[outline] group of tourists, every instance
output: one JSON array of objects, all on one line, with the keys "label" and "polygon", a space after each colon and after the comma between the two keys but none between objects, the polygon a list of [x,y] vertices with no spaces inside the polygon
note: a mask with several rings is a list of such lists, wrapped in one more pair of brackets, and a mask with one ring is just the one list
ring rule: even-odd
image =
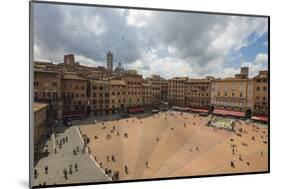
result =
[{"label": "group of tourists", "polygon": [[[240,127],[241,128],[239,128],[235,130],[235,134],[240,137],[242,137],[242,134],[248,134],[247,130]],[[231,142],[232,155],[236,155],[236,153],[238,153],[237,145],[232,143]],[[260,128],[259,127],[252,124],[252,131],[256,133],[258,133]],[[252,141],[257,141],[257,137],[253,135],[250,137]],[[238,160],[243,162],[244,161],[241,154],[238,155]],[[234,161],[230,161],[230,165],[232,168],[236,168],[235,167]],[[241,145],[245,147],[248,147],[248,143],[244,142],[241,142]],[[263,142],[267,140],[264,140],[265,136],[261,135],[261,140],[262,138]],[[260,151],[260,156],[263,157],[263,151]],[[229,140],[232,142],[234,142],[234,139],[232,138]],[[246,163],[249,167],[250,163],[249,161],[248,161]],[[239,121],[237,122],[241,125],[243,124]],[[266,134],[265,130],[264,132],[263,130],[263,134]]]},{"label": "group of tourists", "polygon": [[[104,167],[104,173],[113,180],[119,180],[119,171],[111,171],[113,170],[106,168],[108,167]],[[112,162],[115,162],[116,160],[114,155],[112,155],[111,158]],[[99,164],[100,168],[103,168],[103,165],[101,161]],[[128,173],[128,169],[126,165],[125,168],[125,172]],[[107,158],[107,162],[110,162],[110,159],[108,155]],[[96,162],[97,160],[96,156],[95,155],[94,158]]]},{"label": "group of tourists", "polygon": [[[112,162],[115,162],[116,160],[114,155],[112,155],[111,158]],[[107,155],[107,162],[110,162],[110,157],[111,156]]]},{"label": "group of tourists", "polygon": [[[67,136],[59,140],[56,140],[56,145],[59,146],[59,149],[62,149],[62,145],[66,143],[68,143],[68,137]],[[57,152],[57,148],[55,148],[54,151],[55,155]]]},{"label": "group of tourists", "polygon": [[[69,166],[68,172],[66,168],[63,169],[63,175],[66,180],[68,179],[68,175],[72,175],[73,174],[72,165],[71,163]],[[78,171],[78,165],[76,162],[74,165],[74,169],[77,173]]]},{"label": "group of tourists", "polygon": [[[66,168],[63,169],[63,175],[65,179],[68,179],[68,175],[72,175],[73,173],[72,164],[69,165],[69,169],[68,172]],[[34,177],[36,180],[39,174],[37,168],[34,168]],[[49,171],[49,169],[47,165],[44,167],[44,171],[45,175],[47,175]],[[74,169],[77,173],[78,169],[78,165],[76,162],[74,165]],[[43,186],[46,185],[46,182],[43,182]],[[41,185],[42,184],[38,185],[41,186]]]}]

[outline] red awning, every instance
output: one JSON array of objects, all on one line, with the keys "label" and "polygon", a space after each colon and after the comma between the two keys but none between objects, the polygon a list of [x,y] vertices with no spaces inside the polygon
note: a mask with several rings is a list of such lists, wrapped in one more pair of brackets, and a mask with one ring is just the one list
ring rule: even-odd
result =
[{"label": "red awning", "polygon": [[128,112],[131,113],[133,113],[144,112],[144,108],[140,107],[141,108],[128,108]]},{"label": "red awning", "polygon": [[186,111],[190,110],[190,108],[179,107],[173,106],[174,111],[175,110]]},{"label": "red awning", "polygon": [[268,122],[268,117],[267,116],[259,115],[255,115],[250,118],[254,120]]},{"label": "red awning", "polygon": [[71,112],[63,112],[63,118],[79,117],[85,117],[86,115],[86,113],[85,112],[77,111],[73,111]]},{"label": "red awning", "polygon": [[220,109],[216,109],[212,112],[215,114],[228,116],[243,117],[245,116],[244,112],[236,111],[228,110]]},{"label": "red awning", "polygon": [[202,113],[207,113],[210,111],[208,109],[196,108],[190,108],[191,111]]},{"label": "red awning", "polygon": [[223,115],[227,115],[227,111],[219,109],[215,109],[213,112],[214,114]]},{"label": "red awning", "polygon": [[208,109],[198,108],[184,107],[178,107],[174,106],[173,109],[177,110],[186,111],[191,111],[201,113],[207,113],[210,111]]}]

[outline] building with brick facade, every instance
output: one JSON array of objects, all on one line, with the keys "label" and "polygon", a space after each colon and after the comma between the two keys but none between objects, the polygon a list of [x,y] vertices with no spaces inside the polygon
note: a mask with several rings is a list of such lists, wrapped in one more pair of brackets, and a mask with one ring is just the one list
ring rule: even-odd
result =
[{"label": "building with brick facade", "polygon": [[188,77],[175,77],[169,80],[168,81],[168,101],[169,105],[176,106],[184,106],[185,102],[185,88],[186,82],[188,79]]},{"label": "building with brick facade", "polygon": [[209,78],[204,78],[206,79],[190,79],[186,81],[185,90],[185,105],[188,107],[192,107],[209,109],[211,102],[211,81],[213,81]]},{"label": "building with brick facade", "polygon": [[110,105],[110,83],[109,81],[95,80],[91,80],[90,83],[90,87],[89,92],[90,90],[89,97],[89,102],[87,108],[88,113],[93,114],[91,115],[99,116],[108,115],[111,108]]},{"label": "building with brick facade", "polygon": [[235,78],[246,79],[248,78],[249,68],[247,67],[241,67],[240,69],[240,73],[239,74],[235,74]]},{"label": "building with brick facade", "polygon": [[[129,109],[143,107],[159,107],[163,102],[167,102],[171,106],[210,109],[208,110],[221,109],[245,112],[248,114],[264,115],[268,115],[268,71],[262,71],[254,79],[248,78],[248,67],[242,67],[240,73],[236,74],[234,78],[216,79],[210,76],[202,79],[193,79],[186,77],[177,77],[167,80],[158,75],[154,75],[145,79],[134,70],[125,70],[120,66],[114,73],[104,67],[92,67],[84,66],[75,63],[74,55],[66,55],[64,64],[54,64],[50,62],[34,62],[34,98],[35,102],[42,102],[48,104],[48,115],[52,120],[61,119],[63,114],[66,115],[78,112],[96,116],[109,115],[126,111]],[[122,70],[117,72],[118,69]]]},{"label": "building with brick facade", "polygon": [[75,59],[73,54],[67,54],[69,55],[65,55],[64,58],[64,64],[67,65],[75,65]]},{"label": "building with brick facade", "polygon": [[152,103],[152,96],[153,98],[152,91],[152,83],[148,81],[144,82],[142,84],[142,91],[143,101],[143,105],[146,107],[151,107]]},{"label": "building with brick facade", "polygon": [[168,81],[166,80],[162,80],[160,81],[161,91],[161,101],[163,102],[167,102],[168,100]]},{"label": "building with brick facade", "polygon": [[211,95],[211,105],[215,108],[227,109],[232,110],[241,111],[252,110],[252,105],[253,85],[253,81],[250,79],[228,78],[226,79],[217,79],[212,82]]},{"label": "building with brick facade", "polygon": [[[155,104],[159,104],[161,102],[167,102],[168,100],[168,80],[167,80],[163,78],[159,75],[153,75],[149,78],[146,79],[153,83],[154,85],[154,93],[158,94],[157,95],[154,96],[158,99],[153,100],[155,101]],[[159,94],[157,93],[161,93]]]},{"label": "building with brick facade", "polygon": [[111,80],[109,81],[110,85],[110,103],[111,113],[113,114],[123,112],[125,111],[126,94],[126,86],[124,81],[122,80]]},{"label": "building with brick facade", "polygon": [[[211,108],[212,110],[216,108],[219,109],[233,110],[236,111],[244,112],[247,117],[251,116],[253,111],[253,90],[254,84],[253,79],[249,79],[248,76],[248,68],[242,67],[241,70],[240,74],[236,74],[234,78],[216,79],[213,80],[211,86]],[[243,75],[245,76],[240,76]]]},{"label": "building with brick facade", "polygon": [[138,75],[137,73],[133,72],[129,72],[125,74],[120,78],[125,82],[125,90],[126,96],[125,103],[125,107],[136,107],[141,106],[143,105],[142,86],[143,80],[142,75]]},{"label": "building with brick facade", "polygon": [[152,80],[151,82],[152,86],[152,104],[154,107],[158,107],[160,105],[161,101],[161,82],[156,80]]},{"label": "building with brick facade", "polygon": [[63,111],[64,113],[69,112],[76,112],[82,111],[82,112],[86,111],[86,106],[88,101],[87,94],[87,80],[78,76],[74,73],[65,73],[63,76],[62,81],[62,85]]},{"label": "building with brick facade", "polygon": [[34,91],[34,101],[49,104],[48,111],[49,117],[54,120],[63,118],[62,117],[62,86],[61,73],[56,70],[44,69],[36,69],[38,68],[34,69],[34,85],[33,83]]},{"label": "building with brick facade", "polygon": [[[33,103],[34,121],[34,141],[35,147],[38,146],[40,139],[42,139],[46,138],[46,133],[48,133],[49,129],[47,123],[47,114],[48,104],[42,103]],[[37,151],[36,148],[35,150]]]},{"label": "building with brick facade", "polygon": [[268,71],[266,70],[262,71],[260,71],[258,75],[253,78],[253,86],[254,90],[253,103],[254,104],[253,109],[253,113],[257,115],[268,115],[268,85]]},{"label": "building with brick facade", "polygon": [[253,79],[243,78],[242,79],[240,75],[236,75],[236,77],[234,78],[216,79],[212,81],[211,88],[211,105],[212,109],[218,108],[220,109],[233,110],[243,112],[245,112],[245,115],[248,117],[252,115],[253,107]]}]

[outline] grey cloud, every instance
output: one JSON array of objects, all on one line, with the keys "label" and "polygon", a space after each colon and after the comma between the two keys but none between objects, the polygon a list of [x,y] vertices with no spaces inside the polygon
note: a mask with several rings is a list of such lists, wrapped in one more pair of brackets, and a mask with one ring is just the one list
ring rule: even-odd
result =
[{"label": "grey cloud", "polygon": [[[87,7],[71,7],[63,5],[41,5],[37,4],[35,8],[35,22],[34,27],[35,43],[38,48],[44,52],[43,57],[48,59],[52,59],[59,54],[61,57],[64,53],[73,53],[98,61],[105,61],[105,53],[110,50],[114,53],[114,58],[116,61],[127,62],[131,62],[137,60],[140,56],[139,43],[135,28],[126,26],[125,14],[123,15],[114,10],[110,9]],[[105,31],[99,35],[96,35],[95,32],[90,30],[91,26],[90,18],[99,17],[101,25],[104,25]]]},{"label": "grey cloud", "polygon": [[[229,56],[233,47],[238,48],[235,40],[239,40],[250,34],[249,32],[256,32],[251,27],[256,26],[253,21],[258,18],[248,18],[245,23],[241,21],[241,17],[187,13],[163,12],[152,11],[151,16],[147,17],[143,16],[143,20],[146,24],[142,27],[136,27],[133,25],[128,25],[126,19],[130,16],[128,10],[119,11],[119,9],[105,8],[57,5],[36,4],[35,11],[35,25],[34,30],[35,44],[39,50],[35,57],[55,61],[62,61],[64,53],[72,53],[93,60],[93,62],[105,62],[106,58],[106,52],[110,50],[114,53],[114,63],[122,62],[124,67],[131,68],[136,65],[145,72],[150,73],[158,73],[160,69],[155,69],[155,58],[146,57],[153,51],[156,59],[163,59],[170,57],[174,60],[180,60],[181,64],[184,63],[194,72],[193,75],[206,75],[220,72],[226,67]],[[211,47],[214,40],[234,24],[238,28],[238,33],[230,33],[228,38],[221,41],[227,44],[229,40],[234,39],[234,44],[226,47],[227,55],[223,48],[215,48]],[[172,46],[175,50],[175,54],[170,54],[167,48]],[[245,28],[239,33],[239,27],[250,25]],[[215,66],[221,66],[220,70]],[[141,65],[135,63],[140,61]]]},{"label": "grey cloud", "polygon": [[154,41],[156,44],[160,42],[162,43],[171,45],[177,48],[180,57],[183,58],[191,57],[198,58],[202,58],[202,54],[207,60],[211,58],[209,54],[204,54],[208,50],[206,50],[212,39],[209,37],[208,33],[218,22],[224,25],[227,20],[227,17],[206,15],[198,14],[174,13],[156,13],[152,18],[149,23],[149,28],[152,28]]}]

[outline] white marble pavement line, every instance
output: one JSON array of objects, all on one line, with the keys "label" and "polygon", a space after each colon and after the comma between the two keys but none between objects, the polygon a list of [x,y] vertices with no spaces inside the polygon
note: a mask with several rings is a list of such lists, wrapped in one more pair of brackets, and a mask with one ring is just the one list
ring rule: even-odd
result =
[{"label": "white marble pavement line", "polygon": [[[89,155],[91,159],[100,170],[102,172],[107,176],[110,181],[112,181],[112,178],[110,177],[106,174],[105,173],[105,172],[99,165],[95,160],[92,155],[91,153],[90,155],[88,151],[88,148],[85,149],[87,150],[85,150],[87,154],[89,154]],[[79,134],[81,141],[83,144],[84,145],[85,144],[80,130],[78,126],[76,126],[77,131]]]},{"label": "white marble pavement line", "polygon": [[56,140],[54,128],[52,125],[52,133],[51,137],[53,141],[53,149],[55,152],[56,146]]},{"label": "white marble pavement line", "polygon": [[[94,164],[91,158],[86,154],[82,154],[78,153],[77,155],[73,155],[73,151],[78,145],[82,150],[83,144],[79,135],[75,127],[70,127],[61,132],[57,133],[56,140],[60,141],[62,139],[68,137],[68,142],[62,145],[62,148],[57,148],[57,153],[55,154],[52,152],[47,156],[40,159],[35,167],[38,171],[38,178],[34,179],[34,186],[42,185],[45,183],[46,185],[63,184],[85,183],[92,182],[111,181],[99,168],[96,164]],[[63,172],[64,167],[68,172],[68,179],[64,179]],[[73,170],[72,174],[69,173],[69,166],[72,164]],[[75,171],[74,166],[76,162],[78,165],[78,171]],[[48,174],[45,174],[45,166],[48,166]]]}]

